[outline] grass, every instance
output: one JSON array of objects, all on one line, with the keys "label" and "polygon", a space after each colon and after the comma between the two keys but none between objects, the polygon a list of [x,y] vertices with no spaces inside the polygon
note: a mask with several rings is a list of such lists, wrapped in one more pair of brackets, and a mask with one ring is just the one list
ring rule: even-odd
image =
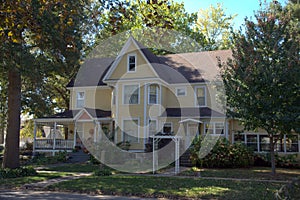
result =
[{"label": "grass", "polygon": [[47,172],[38,173],[38,174],[34,176],[21,177],[17,178],[12,178],[2,179],[0,182],[0,188],[16,188],[20,187],[25,184],[38,182],[61,177],[68,175],[69,175],[69,173],[61,172],[53,172],[49,173]]},{"label": "grass", "polygon": [[150,197],[161,197],[182,199],[186,198],[221,199],[274,199],[274,194],[282,185],[278,183],[248,182],[220,180],[207,180],[191,178],[173,177],[157,177],[149,176],[127,175],[115,175],[108,177],[87,177],[75,180],[62,182],[48,187],[49,190],[57,190],[73,192],[73,191],[86,193],[99,194],[108,194],[129,196]]},{"label": "grass", "polygon": [[[291,180],[297,177],[300,177],[300,169],[290,169],[278,168],[276,169],[277,175],[272,177],[271,173],[271,169],[267,167],[254,167],[253,168],[249,168],[227,169],[208,169],[204,168],[199,170],[202,177],[211,177],[232,178],[246,179],[265,180],[281,180],[286,181]],[[194,169],[190,169],[186,171],[181,173],[181,175],[194,175]]]},{"label": "grass", "polygon": [[63,164],[65,165],[60,165],[51,167],[47,167],[44,169],[42,170],[50,171],[67,172],[83,172],[81,173],[88,172],[86,173],[92,172],[100,168],[100,165],[86,164]]}]

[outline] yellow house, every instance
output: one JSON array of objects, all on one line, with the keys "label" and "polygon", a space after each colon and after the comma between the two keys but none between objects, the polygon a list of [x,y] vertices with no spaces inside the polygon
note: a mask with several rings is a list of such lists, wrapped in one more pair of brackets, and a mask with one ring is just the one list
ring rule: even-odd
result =
[{"label": "yellow house", "polygon": [[[217,56],[224,60],[231,57],[231,50],[226,50],[173,54],[158,57],[130,36],[116,58],[95,58],[87,60],[79,71],[76,79],[71,81],[67,86],[71,94],[69,110],[51,117],[35,119],[36,127],[50,127],[45,134],[45,138],[35,138],[34,151],[45,152],[53,152],[63,150],[71,150],[78,146],[88,146],[87,139],[91,138],[95,142],[106,136],[113,144],[129,144],[129,151],[144,152],[151,137],[155,135],[176,135],[181,137],[180,145],[187,149],[196,135],[202,135],[211,134],[226,138],[233,142],[239,141],[251,147],[258,152],[268,151],[268,139],[263,131],[238,134],[241,128],[237,121],[227,118],[217,100],[218,92],[216,88],[218,81],[218,66]],[[300,143],[299,136],[293,138],[283,138],[276,147],[277,151],[285,153],[292,152],[300,153]],[[63,138],[56,136],[60,134]]]}]

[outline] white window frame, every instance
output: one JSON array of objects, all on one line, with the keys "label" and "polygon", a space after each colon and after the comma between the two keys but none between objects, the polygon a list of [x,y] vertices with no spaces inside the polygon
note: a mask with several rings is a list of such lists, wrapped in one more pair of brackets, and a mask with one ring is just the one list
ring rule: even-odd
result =
[{"label": "white window frame", "polygon": [[[122,88],[122,101],[123,105],[136,105],[140,104],[140,85],[138,84],[124,84]],[[136,104],[131,104],[130,102],[130,98],[128,103],[125,103],[125,87],[127,86],[137,86],[138,94],[138,100]]]},{"label": "white window frame", "polygon": [[137,125],[137,141],[135,142],[128,141],[133,144],[141,143],[140,142],[140,132],[139,134],[140,119],[138,118],[126,118],[122,120],[122,131],[121,129],[122,133],[122,136],[121,141],[123,142],[127,142],[125,141],[124,140],[124,131],[125,133],[124,124],[125,124],[124,121],[133,121],[137,120],[138,124]]},{"label": "white window frame", "polygon": [[[226,128],[225,123],[221,122],[205,122],[204,124],[204,128],[203,133],[206,134],[207,134],[206,131],[206,126],[207,124],[211,124],[212,126],[213,133],[210,135],[216,135],[225,136]],[[223,134],[216,134],[216,124],[223,124]]]},{"label": "white window frame", "polygon": [[[150,105],[154,105],[159,104],[159,86],[156,84],[152,84],[148,85],[148,104]],[[156,102],[155,103],[151,103],[150,100],[150,86],[153,85],[156,87]]]},{"label": "white window frame", "polygon": [[[76,108],[84,108],[85,106],[85,96],[86,96],[84,91],[76,91]],[[79,99],[78,96],[79,98],[79,93],[83,93],[83,98]],[[78,104],[78,101],[82,101],[82,103],[83,101],[82,106],[79,106]]]},{"label": "white window frame", "polygon": [[171,122],[164,122],[162,128],[162,133],[165,134],[165,132],[163,132],[165,125],[166,124],[170,124],[171,130],[171,134],[173,131],[173,123]]},{"label": "white window frame", "polygon": [[[134,53],[130,54],[128,54],[127,57],[127,71],[128,73],[132,73],[136,72],[137,64],[137,55]],[[131,65],[130,61],[130,57],[134,57],[135,59],[135,64],[134,62],[135,65],[134,70],[130,70],[130,63]]]},{"label": "white window frame", "polygon": [[[177,87],[175,88],[176,92],[176,96],[178,97],[183,96],[187,96],[187,88],[185,87]],[[179,94],[179,90],[184,90],[184,94]]]},{"label": "white window frame", "polygon": [[[157,134],[158,130],[158,120],[157,119],[153,119],[149,118],[148,121],[148,136],[150,136],[150,121],[155,121],[155,131]],[[155,135],[155,134],[156,133],[152,134]]]},{"label": "white window frame", "polygon": [[[207,105],[207,91],[206,86],[196,86],[194,90],[195,92],[194,91],[195,96],[194,94],[195,98],[195,106],[200,107],[206,107]],[[204,90],[204,105],[199,105],[198,101],[197,90],[199,88],[203,88]]]}]

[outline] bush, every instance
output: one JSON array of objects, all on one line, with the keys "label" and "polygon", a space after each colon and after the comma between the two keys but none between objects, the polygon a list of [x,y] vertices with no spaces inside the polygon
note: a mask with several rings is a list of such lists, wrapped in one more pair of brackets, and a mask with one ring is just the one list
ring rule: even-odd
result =
[{"label": "bush", "polygon": [[[278,156],[280,155],[276,154],[275,155],[275,162],[277,167],[290,168],[300,168],[300,165],[298,161],[297,160],[297,154],[291,154]],[[270,153],[260,153],[255,155],[255,160],[254,165],[257,166],[271,166],[271,160]]]},{"label": "bush", "polygon": [[4,168],[6,169],[0,169],[0,179],[11,178],[23,177],[28,176],[32,176],[37,174],[37,173],[33,167],[20,167],[22,168],[12,169]]},{"label": "bush", "polygon": [[34,157],[33,158],[31,162],[35,164],[41,165],[46,164],[55,164],[61,162],[66,162],[68,158],[68,153],[65,151],[61,151],[52,156],[47,156],[44,154],[38,154]]},{"label": "bush", "polygon": [[112,175],[112,172],[110,168],[105,167],[101,167],[101,168],[94,171],[93,174],[95,176],[108,176]]},{"label": "bush", "polygon": [[191,149],[191,160],[196,166],[214,168],[214,167],[221,168],[228,168],[243,167],[247,167],[252,166],[254,161],[253,154],[245,145],[238,143],[232,144],[227,140],[223,138],[219,139],[216,143],[211,151],[204,158],[200,159],[198,153],[202,145],[202,139],[203,138],[199,137],[194,140],[193,145]]}]

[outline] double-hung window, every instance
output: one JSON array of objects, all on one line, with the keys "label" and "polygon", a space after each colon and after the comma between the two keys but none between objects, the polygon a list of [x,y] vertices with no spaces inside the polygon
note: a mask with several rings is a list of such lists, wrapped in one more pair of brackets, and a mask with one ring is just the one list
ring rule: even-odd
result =
[{"label": "double-hung window", "polygon": [[224,128],[224,123],[217,122],[214,122],[210,123],[205,123],[205,134],[213,134],[222,135],[224,134],[225,126]]},{"label": "double-hung window", "polygon": [[148,90],[148,104],[158,104],[158,85],[154,84],[150,84],[152,85],[149,85]]},{"label": "double-hung window", "polygon": [[77,92],[76,95],[76,108],[83,108],[85,103],[85,93],[81,91],[82,92]]},{"label": "double-hung window", "polygon": [[136,55],[134,54],[129,54],[127,58],[127,71],[130,72],[135,72],[136,70]]},{"label": "double-hung window", "polygon": [[131,119],[129,120],[123,120],[123,140],[124,142],[137,143],[139,142],[138,127],[139,120],[137,119]]},{"label": "double-hung window", "polygon": [[180,88],[176,88],[176,96],[186,96],[186,87],[178,87]]},{"label": "double-hung window", "polygon": [[139,104],[139,85],[124,85],[123,96],[123,104]]},{"label": "double-hung window", "polygon": [[152,136],[156,134],[157,132],[157,121],[155,120],[150,119],[149,122],[148,126],[149,128],[149,136]]},{"label": "double-hung window", "polygon": [[196,105],[199,106],[206,106],[206,88],[203,86],[199,87],[196,87],[195,90],[196,90],[195,92],[196,94],[195,93],[196,97]]}]

